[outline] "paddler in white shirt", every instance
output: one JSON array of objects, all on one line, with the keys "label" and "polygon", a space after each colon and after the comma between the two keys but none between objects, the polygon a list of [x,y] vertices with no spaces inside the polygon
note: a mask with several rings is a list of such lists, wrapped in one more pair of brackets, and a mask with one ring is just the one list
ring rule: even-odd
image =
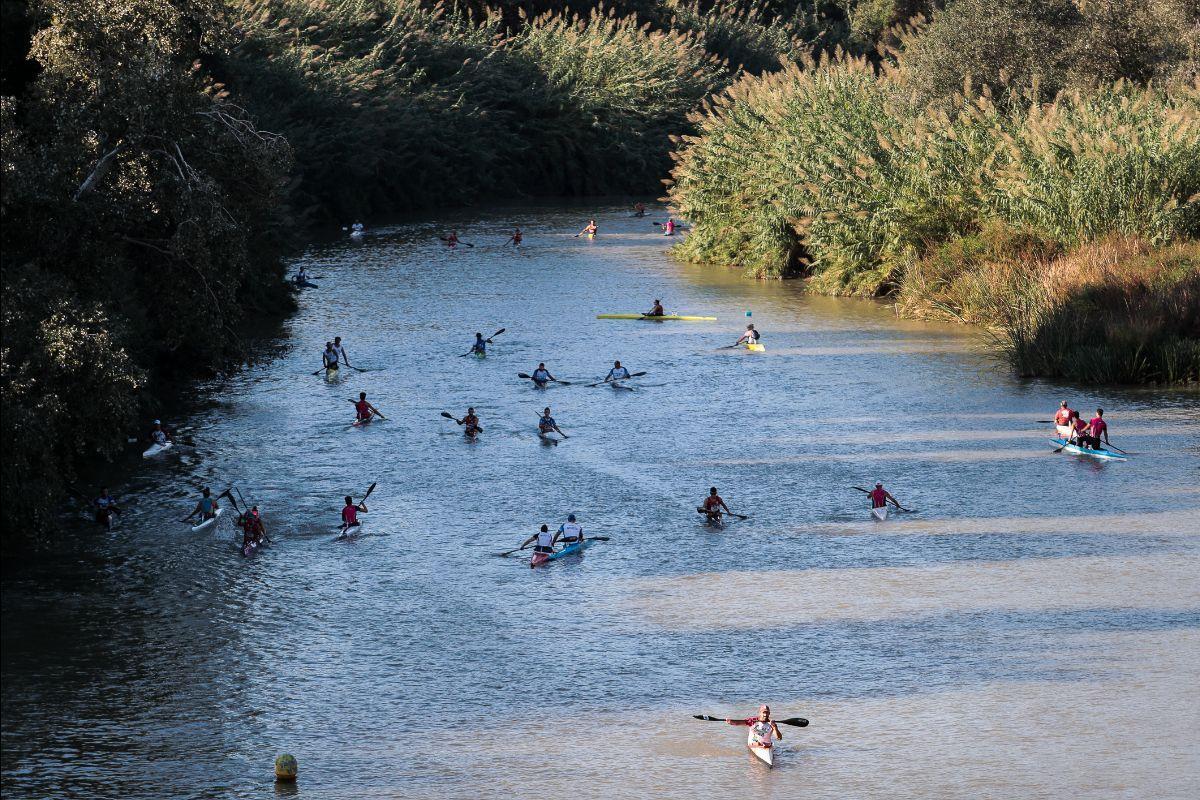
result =
[{"label": "paddler in white shirt", "polygon": [[750,728],[749,738],[759,746],[771,748],[773,739],[781,741],[783,737],[777,724],[772,720],[769,706],[764,704],[760,706],[757,718],[737,719],[727,719],[728,724],[738,726],[746,726]]},{"label": "paddler in white shirt", "polygon": [[554,552],[554,544],[558,537],[558,533],[551,533],[547,525],[543,524],[538,532],[522,543],[521,548],[522,549],[535,542],[534,552],[550,554]]},{"label": "paddler in white shirt", "polygon": [[577,524],[575,514],[569,514],[566,523],[561,525],[555,537],[556,540],[564,544],[564,546],[583,540],[583,530],[581,526]]},{"label": "paddler in white shirt", "polygon": [[630,373],[627,368],[623,367],[619,360],[614,362],[614,366],[605,377],[604,382],[615,382],[630,378]]}]

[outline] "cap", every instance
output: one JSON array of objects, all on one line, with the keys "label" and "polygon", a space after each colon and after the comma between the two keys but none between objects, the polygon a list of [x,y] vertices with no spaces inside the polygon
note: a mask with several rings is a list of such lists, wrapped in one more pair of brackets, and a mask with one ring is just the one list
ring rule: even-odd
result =
[{"label": "cap", "polygon": [[155,419],[154,422],[155,425],[159,425],[161,424],[161,420],[157,419]]}]

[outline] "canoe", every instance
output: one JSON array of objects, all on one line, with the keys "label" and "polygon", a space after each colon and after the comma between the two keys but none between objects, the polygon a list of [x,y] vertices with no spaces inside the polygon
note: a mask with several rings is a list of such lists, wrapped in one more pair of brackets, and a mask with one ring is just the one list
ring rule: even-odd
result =
[{"label": "canoe", "polygon": [[769,768],[773,768],[773,748],[769,745],[762,745],[754,738],[753,731],[748,734],[747,747],[751,754],[759,761],[764,764]]},{"label": "canoe", "polygon": [[878,521],[884,521],[888,518],[889,510],[886,506],[875,508],[871,508],[871,514],[874,519]]},{"label": "canoe", "polygon": [[1068,443],[1063,439],[1050,439],[1050,442],[1056,447],[1061,447],[1063,451],[1079,455],[1083,455],[1105,460],[1127,460],[1126,456],[1120,453],[1102,447],[1098,449],[1092,449]]},{"label": "canoe", "polygon": [[673,321],[716,321],[717,317],[704,316],[670,315],[656,316],[652,316],[641,314],[598,314],[596,319],[621,320]]},{"label": "canoe", "polygon": [[153,443],[143,454],[143,458],[151,458],[171,449],[173,443],[168,441],[167,443],[163,444]]},{"label": "canoe", "polygon": [[191,532],[198,532],[213,527],[224,511],[224,507],[218,507],[213,517],[203,521],[191,527]]},{"label": "canoe", "polygon": [[747,343],[746,346],[747,350],[751,352],[765,352],[765,346],[760,343]]},{"label": "canoe", "polygon": [[554,560],[580,553],[593,544],[593,540],[585,539],[581,541],[573,543],[559,550],[552,553],[535,553],[530,563],[531,569]]}]

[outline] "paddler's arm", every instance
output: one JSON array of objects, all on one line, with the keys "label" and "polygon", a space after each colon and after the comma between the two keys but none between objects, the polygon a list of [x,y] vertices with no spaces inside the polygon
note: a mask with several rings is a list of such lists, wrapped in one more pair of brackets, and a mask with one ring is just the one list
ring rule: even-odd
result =
[{"label": "paddler's arm", "polygon": [[772,727],[774,735],[778,740],[782,741],[783,737],[781,732],[776,722],[772,719]]},{"label": "paddler's arm", "polygon": [[344,362],[347,366],[351,366],[348,360],[348,356],[344,347],[340,350],[340,354]]},{"label": "paddler's arm", "polygon": [[894,506],[900,508],[901,506],[893,495],[892,496],[890,492],[886,494],[886,499],[891,501]]},{"label": "paddler's arm", "polygon": [[535,541],[538,535],[536,532],[535,534],[531,535],[528,539],[523,542],[519,549],[524,549],[530,544]]},{"label": "paddler's arm", "polygon": [[368,513],[368,509],[365,505],[365,502],[360,502],[356,507],[358,511],[364,513]]}]

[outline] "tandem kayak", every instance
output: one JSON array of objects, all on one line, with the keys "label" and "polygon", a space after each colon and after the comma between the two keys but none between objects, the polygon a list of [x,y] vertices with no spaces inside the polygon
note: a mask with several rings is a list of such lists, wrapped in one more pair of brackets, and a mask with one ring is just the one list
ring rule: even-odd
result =
[{"label": "tandem kayak", "polygon": [[871,508],[871,514],[874,519],[878,521],[884,521],[888,518],[889,510],[886,506],[875,508]]},{"label": "tandem kayak", "polygon": [[573,543],[559,550],[552,553],[535,553],[531,559],[529,567],[534,568],[543,564],[568,556],[580,553],[593,544],[593,540],[589,539],[583,539],[582,541]]},{"label": "tandem kayak", "polygon": [[1069,443],[1065,440],[1061,439],[1050,439],[1051,443],[1065,452],[1079,455],[1083,455],[1106,460],[1127,460],[1127,456],[1123,454],[1101,447],[1097,449],[1092,449]]},{"label": "tandem kayak", "polygon": [[706,316],[669,315],[653,316],[642,314],[599,314],[596,319],[623,320],[671,321],[716,321],[717,317]]},{"label": "tandem kayak", "polygon": [[199,523],[191,527],[191,532],[198,532],[213,527],[224,512],[224,507],[218,507],[215,512],[213,517],[202,521]]},{"label": "tandem kayak", "polygon": [[765,745],[757,741],[754,735],[753,730],[748,734],[747,747],[751,754],[759,761],[764,764],[769,768],[773,768],[773,749],[769,743]]},{"label": "tandem kayak", "polygon": [[143,454],[143,458],[151,458],[160,454],[172,448],[173,442],[168,442],[164,444],[153,443]]}]

